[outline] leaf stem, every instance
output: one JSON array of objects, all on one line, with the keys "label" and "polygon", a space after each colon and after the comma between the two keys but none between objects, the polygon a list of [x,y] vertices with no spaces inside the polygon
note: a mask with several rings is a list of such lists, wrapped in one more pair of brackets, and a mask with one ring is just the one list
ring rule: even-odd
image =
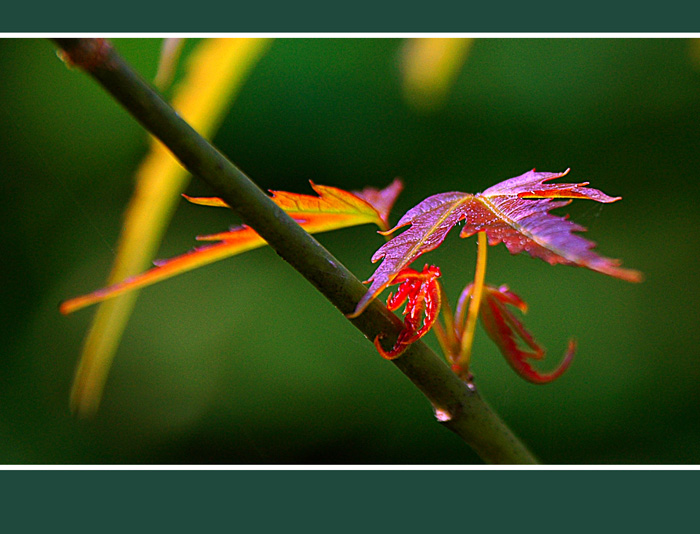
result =
[{"label": "leaf stem", "polygon": [[481,303],[486,270],[488,246],[486,233],[482,231],[478,233],[478,248],[474,282],[464,331],[462,337],[460,355],[457,364],[462,373],[467,375],[470,363],[475,329]]},{"label": "leaf stem", "polygon": [[[61,39],[53,40],[64,52],[67,59],[87,72],[151,133],[162,141],[192,174],[207,182],[231,207],[245,223],[254,229],[284,258],[336,306],[344,315],[352,312],[366,289],[344,266],[275,204],[259,187],[184,121],[168,104],[121,59],[108,42],[91,39]],[[476,451],[485,462],[508,464],[537,463],[528,449],[490,408],[475,389],[464,384],[435,353],[420,341],[411,345],[401,357],[392,361],[429,399],[440,422],[458,435]],[[381,331],[397,337],[402,327],[401,321],[376,299],[362,315],[350,321],[372,341]]]}]

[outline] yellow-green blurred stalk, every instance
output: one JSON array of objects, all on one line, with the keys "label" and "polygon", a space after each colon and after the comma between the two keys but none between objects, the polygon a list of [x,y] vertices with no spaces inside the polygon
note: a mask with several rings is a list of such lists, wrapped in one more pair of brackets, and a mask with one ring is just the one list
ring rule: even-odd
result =
[{"label": "yellow-green blurred stalk", "polygon": [[404,47],[401,67],[403,78],[403,88],[404,96],[408,103],[420,111],[429,111],[440,107],[446,100],[448,93],[465,61],[473,43],[473,39],[467,38],[414,38],[406,41]]},{"label": "yellow-green blurred stalk", "polygon": [[700,38],[694,38],[689,40],[689,51],[690,59],[695,68],[700,69]]},{"label": "yellow-green blurred stalk", "polygon": [[[106,284],[110,285],[148,269],[177,204],[191,176],[161,144],[154,140],[150,151],[136,173],[136,188],[126,212],[115,261]],[[174,92],[172,104],[184,119],[205,137],[210,138],[217,129],[247,76],[269,45],[270,39],[214,39],[201,41],[189,59],[187,73]],[[84,344],[71,393],[71,409],[81,416],[91,416],[98,409],[107,376],[114,356],[138,295],[137,290],[100,304]]]}]

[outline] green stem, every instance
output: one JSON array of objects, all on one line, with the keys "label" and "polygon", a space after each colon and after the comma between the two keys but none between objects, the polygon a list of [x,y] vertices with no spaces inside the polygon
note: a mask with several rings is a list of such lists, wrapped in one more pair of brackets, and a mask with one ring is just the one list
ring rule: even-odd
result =
[{"label": "green stem", "polygon": [[[92,39],[55,39],[67,60],[86,71],[153,135],[162,141],[190,172],[206,182],[226,201],[245,223],[254,229],[288,262],[308,280],[345,315],[351,313],[366,289],[358,279],[285,213],[241,171],[195,131],[145,82],[122,60],[107,41]],[[535,463],[535,458],[476,392],[465,385],[436,354],[421,342],[416,342],[399,358],[392,361],[429,399],[442,423],[461,437],[487,462],[508,464]],[[371,341],[380,333],[397,336],[402,326],[400,320],[376,299],[364,313],[351,321]]]}]

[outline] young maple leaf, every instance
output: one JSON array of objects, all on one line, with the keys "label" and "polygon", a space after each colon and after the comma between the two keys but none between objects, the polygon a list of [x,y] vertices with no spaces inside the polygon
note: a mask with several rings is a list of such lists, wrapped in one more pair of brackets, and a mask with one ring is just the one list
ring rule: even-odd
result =
[{"label": "young maple leaf", "polygon": [[[506,306],[513,306],[525,314],[528,305],[519,297],[510,291],[507,286],[503,285],[498,288],[488,285],[484,285],[480,313],[482,323],[489,337],[494,341],[509,364],[521,377],[533,383],[542,384],[550,382],[561,376],[572,362],[576,347],[575,340],[570,340],[564,358],[556,370],[550,373],[542,374],[531,367],[527,361],[529,359],[541,360],[545,355],[545,350],[534,339],[519,320]],[[465,291],[469,292],[469,286]]]},{"label": "young maple leaf", "polygon": [[351,317],[359,315],[382,290],[389,285],[398,273],[421,255],[439,246],[452,228],[460,221],[465,221],[459,236],[465,238],[482,231],[486,232],[489,244],[494,245],[503,242],[512,254],[526,252],[549,263],[580,266],[628,281],[641,282],[641,272],[619,267],[620,261],[600,256],[591,250],[596,245],[572,232],[585,232],[585,228],[570,221],[565,217],[550,215],[549,210],[567,205],[571,200],[551,201],[555,198],[572,199],[576,198],[589,199],[604,203],[616,202],[621,197],[611,197],[598,190],[585,187],[589,182],[574,184],[545,184],[550,180],[566,175],[568,170],[563,173],[534,172],[534,170],[505,181],[475,195],[461,192],[450,192],[431,196],[409,210],[387,234],[408,225],[408,229],[379,248],[372,257],[372,262],[383,261],[370,278],[371,286],[360,301]]},{"label": "young maple leaf", "polygon": [[[358,193],[352,193],[338,188],[310,183],[318,196],[299,194],[272,190],[272,200],[288,214],[309,233],[316,233],[369,223],[373,223],[386,231],[389,211],[402,188],[401,180],[396,179],[384,190],[368,188]],[[197,236],[197,240],[219,242],[200,247],[175,258],[156,261],[153,269],[92,293],[65,301],[60,306],[61,313],[66,314],[129,291],[146,286],[193,269],[265,245],[265,240],[250,227],[242,225],[225,232],[211,235]],[[217,207],[230,207],[222,200],[215,197],[184,197],[193,204]]]},{"label": "young maple leaf", "polygon": [[[271,191],[273,201],[310,233],[326,231],[373,222],[385,232],[388,228],[388,217],[393,204],[403,188],[402,180],[396,179],[388,186],[381,190],[371,187],[367,187],[361,191],[349,192],[338,188],[310,183],[318,196],[306,195],[281,191]],[[227,232],[197,237],[198,240],[209,241],[224,241],[230,239],[238,239],[238,234],[242,228],[249,228],[244,225],[233,228]],[[229,207],[224,201],[216,197],[190,197],[182,195],[193,204],[217,207]]]},{"label": "young maple leaf", "polygon": [[412,343],[424,336],[432,327],[440,310],[440,290],[437,279],[441,275],[439,267],[426,265],[421,273],[411,268],[405,268],[393,279],[392,284],[400,284],[395,293],[390,294],[387,300],[387,308],[391,311],[395,311],[406,301],[406,306],[404,310],[404,327],[400,333],[393,348],[388,352],[383,349],[378,341],[384,336],[378,335],[373,342],[381,356],[387,359],[393,359],[399,356]]}]

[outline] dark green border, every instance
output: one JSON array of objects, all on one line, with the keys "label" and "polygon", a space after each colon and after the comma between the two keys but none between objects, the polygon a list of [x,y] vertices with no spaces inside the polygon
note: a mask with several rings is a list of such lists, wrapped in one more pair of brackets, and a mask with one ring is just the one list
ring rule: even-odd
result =
[{"label": "dark green border", "polygon": [[4,8],[0,23],[0,32],[301,32],[689,32],[698,31],[698,7],[689,7],[693,3],[668,2],[653,8],[638,4],[616,4],[597,0],[583,3],[541,2],[473,2],[466,1],[410,2],[381,2],[361,0],[345,4],[336,4],[318,0],[297,2],[249,2],[147,3],[127,0],[111,5],[80,0],[72,3],[10,3]]},{"label": "dark green border", "polygon": [[613,532],[618,525],[625,532],[676,531],[695,515],[697,471],[455,471],[285,471],[91,471],[79,472],[63,471],[3,472],[2,506],[10,525],[23,525],[21,531],[34,531],[33,526],[57,529],[69,526],[71,530],[114,531],[175,528],[190,532],[211,532],[214,526],[231,531],[254,532],[292,531],[323,532],[445,532],[455,526],[455,532],[507,532],[511,528],[549,532]]}]

